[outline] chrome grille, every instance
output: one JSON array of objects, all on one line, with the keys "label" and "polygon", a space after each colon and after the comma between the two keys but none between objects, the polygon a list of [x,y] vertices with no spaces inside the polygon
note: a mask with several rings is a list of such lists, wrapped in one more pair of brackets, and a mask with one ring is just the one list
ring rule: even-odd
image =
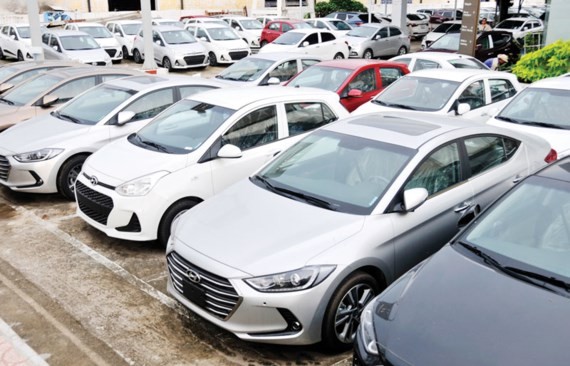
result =
[{"label": "chrome grille", "polygon": [[112,198],[96,191],[86,186],[78,180],[76,182],[76,192],[78,207],[87,216],[101,224],[106,225],[108,217],[114,206]]},{"label": "chrome grille", "polygon": [[6,157],[0,155],[0,179],[7,181],[11,167],[10,163]]},{"label": "chrome grille", "polygon": [[[218,318],[225,320],[231,315],[237,306],[240,298],[232,285],[227,279],[204,270],[190,263],[175,252],[171,252],[167,257],[167,261],[169,272],[174,288],[191,302],[207,311]],[[189,271],[199,275],[200,280],[196,282],[191,282],[188,275]]]}]

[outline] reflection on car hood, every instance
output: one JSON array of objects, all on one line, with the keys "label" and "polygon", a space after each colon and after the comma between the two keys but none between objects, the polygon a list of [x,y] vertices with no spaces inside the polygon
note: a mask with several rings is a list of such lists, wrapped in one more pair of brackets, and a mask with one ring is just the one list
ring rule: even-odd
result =
[{"label": "reflection on car hood", "polygon": [[8,115],[18,112],[18,111],[20,108],[19,106],[4,104],[0,104],[0,116],[3,116],[1,117]]},{"label": "reflection on car hood", "polygon": [[342,39],[352,46],[358,45],[365,42],[369,40],[368,38],[358,37],[346,36]]},{"label": "reflection on car hood", "polygon": [[74,60],[80,60],[85,63],[96,62],[104,61],[108,56],[106,52],[101,48],[95,48],[97,49],[85,50],[76,50],[74,51],[66,50],[66,55]]},{"label": "reflection on car hood", "polygon": [[570,299],[515,279],[472,260],[461,254],[450,246],[445,246],[412,275],[407,274],[403,279],[407,283],[398,283],[384,292],[378,300],[384,302],[382,315],[374,314],[374,323],[377,340],[386,350],[386,355],[392,365],[458,365],[469,366],[474,365],[568,365],[568,360],[565,351],[570,331],[567,326],[561,326],[570,316]]},{"label": "reflection on car hood", "polygon": [[174,51],[177,54],[182,55],[189,54],[203,53],[207,52],[203,45],[198,42],[194,42],[196,43],[180,44],[168,44],[167,47]]},{"label": "reflection on car hood", "polygon": [[0,134],[0,149],[8,151],[12,153],[22,153],[50,147],[61,147],[63,142],[79,135],[87,132],[91,126],[78,124],[58,119],[49,115],[36,117],[18,124],[1,133]]},{"label": "reflection on car hood", "polygon": [[317,255],[361,230],[365,216],[351,215],[330,211],[272,193],[247,180],[242,180],[187,212],[181,219],[174,234],[178,243],[182,243],[205,256],[231,267],[254,276],[263,275],[291,270],[303,267]]},{"label": "reflection on car hood", "polygon": [[108,37],[110,38],[97,38],[95,39],[98,44],[102,47],[120,47],[120,45],[118,41],[113,37]]}]

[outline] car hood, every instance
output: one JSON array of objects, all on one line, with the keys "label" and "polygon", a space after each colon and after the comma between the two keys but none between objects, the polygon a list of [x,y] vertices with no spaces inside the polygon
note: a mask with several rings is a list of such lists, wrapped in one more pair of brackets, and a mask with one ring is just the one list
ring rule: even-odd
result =
[{"label": "car hood", "polygon": [[118,41],[113,37],[109,38],[97,38],[95,39],[98,44],[102,47],[120,47],[120,45]]},{"label": "car hood", "polygon": [[570,299],[508,276],[482,264],[462,249],[447,245],[441,250],[417,268],[409,272],[381,295],[376,302],[384,311],[374,313],[374,324],[377,341],[386,351],[386,358],[394,365],[461,365],[465,366],[486,365],[567,365],[568,361],[565,351],[570,330],[560,322],[570,318]]},{"label": "car hood", "polygon": [[133,144],[125,137],[106,145],[90,156],[83,167],[83,171],[89,175],[96,175],[99,180],[113,186],[117,186],[131,180],[159,171],[167,171],[171,172],[182,168],[185,166],[188,159],[187,155],[178,155],[161,153],[156,151],[146,149]]},{"label": "car hood", "polygon": [[174,232],[175,241],[207,257],[250,276],[258,276],[287,271],[303,267],[308,264],[331,264],[319,262],[316,256],[360,231],[363,225],[365,216],[352,215],[327,210],[275,194],[259,187],[247,179],[239,182],[197,206],[183,215]]},{"label": "car hood", "polygon": [[446,33],[442,33],[430,32],[425,36],[424,40],[426,41],[430,41],[432,42],[438,39],[444,35]]},{"label": "car hood", "polygon": [[241,32],[243,32],[251,36],[260,37],[262,37],[261,36],[263,29],[245,29]]},{"label": "car hood", "polygon": [[245,51],[249,50],[249,46],[241,39],[237,39],[233,40],[227,40],[223,41],[219,40],[213,41],[215,45],[216,46],[222,49],[224,49],[230,51],[238,50],[241,51]]},{"label": "car hood", "polygon": [[22,106],[18,106],[5,104],[0,104],[0,117],[2,117],[18,112],[19,110]]},{"label": "car hood", "polygon": [[295,45],[283,45],[271,43],[270,43],[261,48],[259,52],[259,53],[280,52],[287,52],[295,50],[297,50],[298,47]]},{"label": "car hood", "polygon": [[95,48],[97,49],[85,50],[76,50],[72,51],[68,50],[65,51],[67,56],[74,60],[79,60],[85,63],[103,61],[109,58],[107,54],[102,48]]},{"label": "car hood", "polygon": [[168,47],[169,48],[174,51],[175,54],[183,55],[186,54],[205,53],[206,51],[203,45],[198,42],[194,42],[196,43],[182,44],[169,44]]},{"label": "car hood", "polygon": [[342,39],[347,42],[348,42],[349,45],[354,46],[359,45],[369,40],[369,38],[347,36],[346,36]]},{"label": "car hood", "polygon": [[36,117],[13,126],[0,134],[0,149],[13,154],[33,151],[44,148],[55,147],[62,147],[62,143],[77,136],[88,132],[91,126],[78,124],[58,119],[49,115]]}]

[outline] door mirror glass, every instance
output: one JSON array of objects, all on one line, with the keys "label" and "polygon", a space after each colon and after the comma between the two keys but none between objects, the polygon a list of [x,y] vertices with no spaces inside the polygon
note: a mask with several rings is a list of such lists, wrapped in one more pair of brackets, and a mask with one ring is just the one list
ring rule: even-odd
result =
[{"label": "door mirror glass", "polygon": [[373,38],[373,40],[377,40],[381,38],[381,36],[379,35],[375,35]]},{"label": "door mirror glass", "polygon": [[279,78],[275,77],[271,77],[267,82],[267,85],[279,85],[280,83],[280,82]]},{"label": "door mirror glass", "polygon": [[457,107],[457,115],[462,115],[470,111],[471,109],[470,105],[467,103],[459,103]]},{"label": "door mirror glass", "polygon": [[133,111],[120,111],[117,117],[117,124],[119,125],[123,125],[131,120],[135,116],[135,112]]},{"label": "door mirror glass", "polygon": [[404,191],[404,209],[407,213],[413,211],[420,206],[425,202],[428,196],[428,191],[424,188],[413,188]]},{"label": "door mirror glass", "polygon": [[242,156],[242,152],[240,148],[234,145],[230,144],[226,144],[219,150],[217,156],[220,158],[239,158]]},{"label": "door mirror glass", "polygon": [[122,37],[122,34],[120,32],[116,32],[115,35],[119,37]]},{"label": "door mirror glass", "polygon": [[206,37],[199,37],[200,40],[207,42],[209,42],[208,38]]},{"label": "door mirror glass", "polygon": [[59,99],[59,97],[55,95],[45,95],[42,100],[41,107],[46,108],[51,106],[56,103]]}]

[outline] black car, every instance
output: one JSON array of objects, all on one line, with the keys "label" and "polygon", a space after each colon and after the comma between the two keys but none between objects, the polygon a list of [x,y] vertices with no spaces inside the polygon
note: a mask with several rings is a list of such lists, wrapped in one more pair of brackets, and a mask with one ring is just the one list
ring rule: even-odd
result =
[{"label": "black car", "polygon": [[570,364],[567,351],[570,329],[570,157],[555,162],[521,182],[495,202],[441,250],[405,274],[364,308],[354,348],[353,365],[420,365],[424,366],[457,365],[501,365],[532,366],[536,365],[565,366]]},{"label": "black car", "polygon": [[438,9],[430,16],[429,23],[435,24],[439,24],[450,20],[462,20],[462,17],[463,13],[461,10],[447,9]]}]

